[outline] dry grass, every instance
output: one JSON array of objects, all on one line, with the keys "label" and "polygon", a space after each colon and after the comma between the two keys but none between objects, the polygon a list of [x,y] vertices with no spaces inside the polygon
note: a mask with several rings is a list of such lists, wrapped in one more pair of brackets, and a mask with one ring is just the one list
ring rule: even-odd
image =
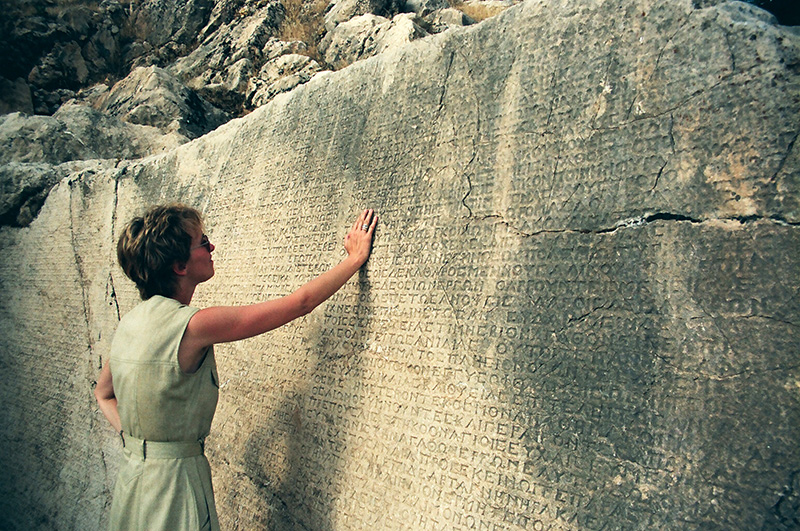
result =
[{"label": "dry grass", "polygon": [[492,17],[504,11],[508,7],[497,5],[491,5],[473,4],[465,3],[460,0],[449,0],[452,7],[461,11],[477,22],[479,22]]},{"label": "dry grass", "polygon": [[317,49],[317,45],[324,31],[324,13],[330,0],[282,0],[282,4],[285,10],[285,17],[279,31],[278,38],[283,41],[303,41],[307,47],[304,53],[321,64],[322,60]]}]

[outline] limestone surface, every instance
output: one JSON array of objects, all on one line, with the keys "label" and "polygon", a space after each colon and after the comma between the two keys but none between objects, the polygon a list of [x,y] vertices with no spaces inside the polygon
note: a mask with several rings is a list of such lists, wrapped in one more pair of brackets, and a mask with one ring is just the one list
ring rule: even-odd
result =
[{"label": "limestone surface", "polygon": [[137,160],[67,169],[28,227],[0,226],[0,401],[0,527],[7,529],[103,529],[121,444],[94,404],[92,387],[119,318],[138,302],[136,290],[115,264],[115,239],[123,223],[153,203],[180,200],[204,210],[218,274],[195,293],[195,306],[247,303],[285,295],[342,258],[341,240],[356,211],[371,206],[381,214],[373,254],[363,270],[330,301],[298,321],[258,338],[217,348],[221,402],[206,446],[224,529],[793,529],[800,518],[800,299],[800,159],[797,144],[800,109],[800,36],[740,2],[530,0],[482,23],[411,42],[337,72],[323,73],[243,117],[168,152]]}]

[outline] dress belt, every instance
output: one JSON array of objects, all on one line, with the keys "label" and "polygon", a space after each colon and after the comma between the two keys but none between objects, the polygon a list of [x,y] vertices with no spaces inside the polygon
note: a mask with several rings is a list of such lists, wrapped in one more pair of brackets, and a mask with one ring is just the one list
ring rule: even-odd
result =
[{"label": "dress belt", "polygon": [[139,439],[124,433],[123,438],[124,452],[143,460],[150,459],[176,459],[185,458],[203,455],[204,451],[203,443],[200,441],[191,441],[159,442]]}]

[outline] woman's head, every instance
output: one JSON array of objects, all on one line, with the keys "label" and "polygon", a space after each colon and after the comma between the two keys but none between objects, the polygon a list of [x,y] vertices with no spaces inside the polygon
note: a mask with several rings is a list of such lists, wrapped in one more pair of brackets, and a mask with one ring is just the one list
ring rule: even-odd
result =
[{"label": "woman's head", "polygon": [[178,280],[175,270],[176,265],[186,264],[191,254],[192,237],[198,237],[203,231],[203,224],[201,214],[193,208],[180,204],[171,204],[153,207],[141,217],[137,217],[127,224],[119,238],[117,248],[117,254],[120,265],[125,273],[136,285],[144,301],[155,295],[170,297],[175,293]]}]

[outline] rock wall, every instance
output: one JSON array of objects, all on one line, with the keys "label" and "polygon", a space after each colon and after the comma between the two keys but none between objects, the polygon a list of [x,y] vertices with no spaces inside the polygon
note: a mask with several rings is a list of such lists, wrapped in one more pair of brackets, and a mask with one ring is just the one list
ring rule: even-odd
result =
[{"label": "rock wall", "polygon": [[137,303],[136,291],[114,263],[114,240],[122,224],[150,204],[178,199],[204,210],[218,273],[194,296],[196,306],[246,303],[285,294],[341,259],[340,241],[355,212],[367,205],[381,214],[373,255],[364,270],[330,301],[303,319],[262,337],[217,348],[222,397],[207,448],[224,529],[523,529],[794,528],[800,517],[800,388],[798,294],[800,267],[798,130],[800,37],[737,1],[697,9],[690,1],[529,1],[473,28],[442,33],[315,79],[250,114],[175,150],[139,161],[96,162],[60,181],[28,228],[0,227],[0,362],[2,369],[0,527],[7,529],[98,529],[103,527],[121,446],[94,404],[92,386],[119,317]]}]

